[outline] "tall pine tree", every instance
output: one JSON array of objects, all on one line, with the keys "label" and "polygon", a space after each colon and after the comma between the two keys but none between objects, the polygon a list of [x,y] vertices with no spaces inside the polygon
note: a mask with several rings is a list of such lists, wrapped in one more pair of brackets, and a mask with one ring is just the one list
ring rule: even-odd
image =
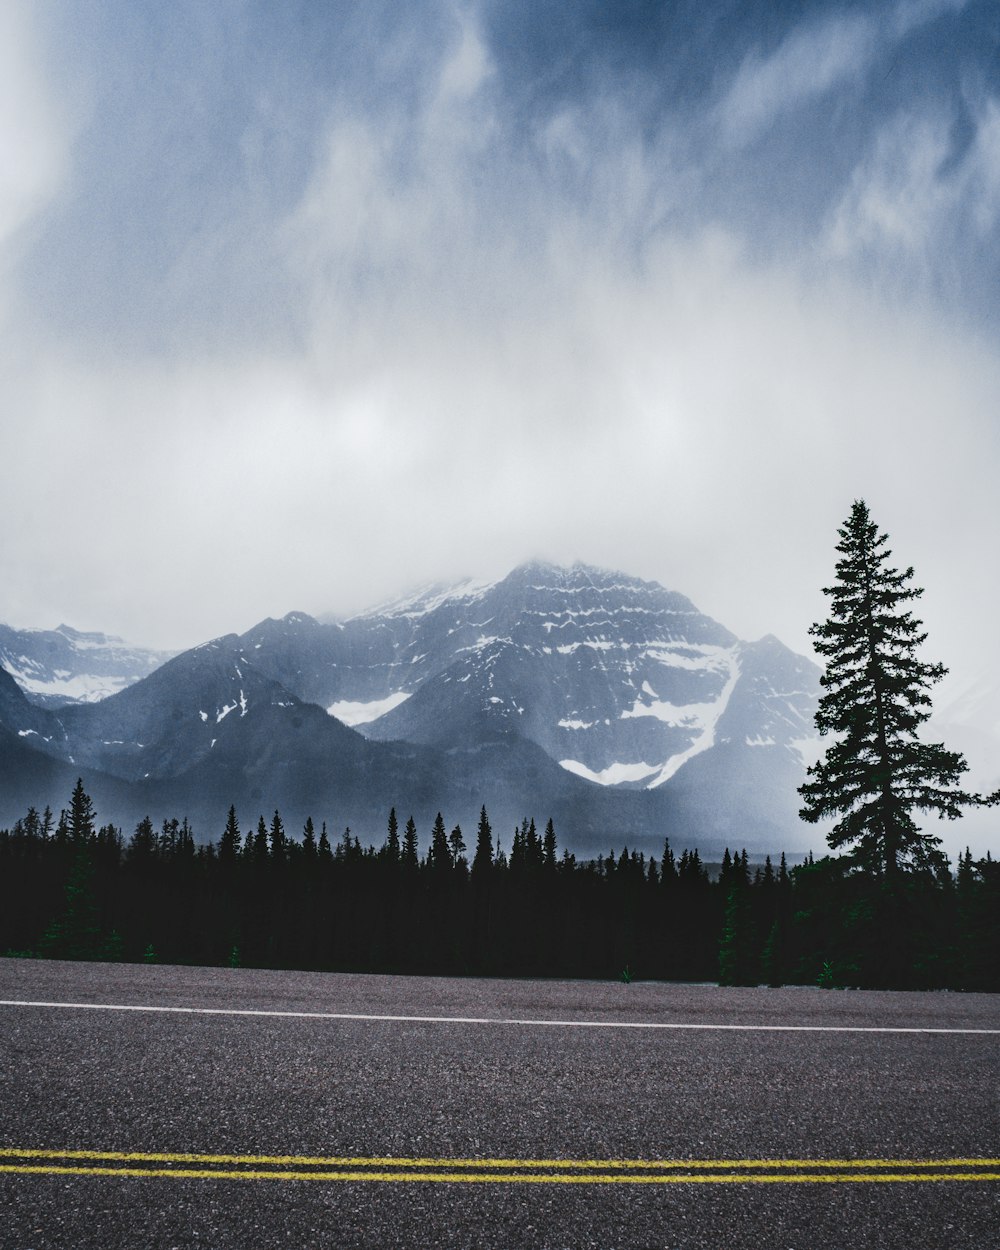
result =
[{"label": "tall pine tree", "polygon": [[927,637],[907,606],[924,593],[912,585],[913,568],[901,572],[891,566],[886,534],[880,533],[863,501],[856,501],[840,534],[835,585],[823,589],[832,601],[828,621],[811,626],[815,649],[827,662],[815,724],[821,735],[835,737],[823,759],[808,769],[809,780],[799,789],[805,803],[799,815],[808,822],[837,818],[827,839],[832,849],[848,846],[854,863],[891,885],[905,867],[930,867],[941,861],[940,838],[921,831],[911,815],[916,811],[956,819],[964,806],[982,802],[981,797],[961,790],[958,783],[967,766],[962,755],[919,740],[916,732],[930,716],[929,690],[947,671],[942,664],[923,661],[917,652]]},{"label": "tall pine tree", "polygon": [[489,874],[492,867],[494,854],[491,827],[484,804],[481,809],[477,833],[477,844],[472,866],[473,878],[477,880],[485,879]]},{"label": "tall pine tree", "polygon": [[79,778],[71,796],[69,814],[69,836],[75,844],[87,844],[93,836],[95,831],[96,814],[91,798],[84,790],[82,778]]}]

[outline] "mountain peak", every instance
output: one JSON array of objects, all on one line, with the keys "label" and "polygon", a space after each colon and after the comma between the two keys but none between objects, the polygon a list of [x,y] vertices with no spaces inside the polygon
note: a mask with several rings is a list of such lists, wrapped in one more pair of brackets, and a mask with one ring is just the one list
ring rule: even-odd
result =
[{"label": "mountain peak", "polygon": [[[199,804],[272,803],[302,816],[343,809],[345,761],[354,769],[365,813],[425,795],[451,795],[456,803],[501,805],[504,821],[518,819],[516,809],[562,809],[575,830],[661,838],[666,816],[717,837],[797,827],[796,787],[802,776],[801,744],[810,738],[816,668],[769,639],[745,644],[683,596],[659,584],[579,561],[565,566],[534,558],[497,578],[428,584],[377,609],[331,624],[297,611],[262,621],[245,635],[226,634],[171,660],[140,682],[91,708],[28,709],[11,682],[0,679],[0,725],[14,743],[167,794],[199,793]],[[0,628],[0,663],[29,655],[21,636],[6,638]],[[43,637],[67,651],[71,641],[58,633]],[[91,658],[106,654],[92,643],[78,648]],[[41,673],[21,662],[25,680]]]},{"label": "mountain peak", "polygon": [[35,629],[17,630],[0,623],[0,661],[32,702],[52,706],[99,701],[141,679],[169,658],[170,653],[129,645],[118,637],[97,632],[84,632],[62,623],[55,630]]},{"label": "mountain peak", "polygon": [[60,623],[53,632],[61,635],[72,643],[85,646],[89,644],[99,646],[110,644],[121,644],[124,640],[117,636],[109,635],[99,632],[80,631],[64,623]]},{"label": "mountain peak", "polygon": [[417,617],[427,615],[450,601],[469,601],[480,597],[496,585],[493,581],[468,577],[452,583],[440,582],[426,583],[397,598],[392,599],[355,615],[349,621],[363,620],[375,617]]},{"label": "mountain peak", "polygon": [[300,611],[291,611],[281,618],[281,623],[288,625],[312,627],[320,624],[315,618],[308,614]]}]

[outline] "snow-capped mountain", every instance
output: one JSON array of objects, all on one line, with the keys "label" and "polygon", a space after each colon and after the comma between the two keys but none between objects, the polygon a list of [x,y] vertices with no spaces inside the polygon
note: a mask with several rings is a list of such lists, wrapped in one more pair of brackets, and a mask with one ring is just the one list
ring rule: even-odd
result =
[{"label": "snow-capped mountain", "polygon": [[390,805],[415,814],[425,829],[438,809],[471,829],[484,802],[500,831],[525,816],[554,817],[564,845],[581,852],[606,850],[614,843],[660,851],[663,837],[717,851],[726,841],[769,850],[802,848],[808,840],[796,817],[804,754],[810,754],[819,669],[772,638],[743,643],[681,595],[652,583],[582,565],[566,569],[533,562],[494,582],[435,587],[346,620],[321,622],[297,612],[185,652],[134,684],[99,702],[48,709],[30,705],[12,682],[0,691],[0,726],[22,769],[26,749],[129,789],[129,812],[158,807],[203,820],[216,837],[230,802],[241,808],[244,821],[279,806],[291,825],[309,814],[378,838]]},{"label": "snow-capped mountain", "polygon": [[[973,681],[957,679],[949,672],[935,694],[935,708],[927,727],[927,737],[963,754],[968,764],[968,772],[963,779],[964,788],[988,795],[1000,789],[1000,676],[995,669],[986,668]],[[990,850],[995,853],[1000,817],[996,808],[974,808],[966,811],[959,826],[952,826],[950,841],[971,846],[975,855]]]},{"label": "snow-capped mountain", "polygon": [[62,623],[55,630],[33,629],[18,630],[0,623],[0,666],[12,675],[30,700],[42,706],[59,706],[70,703],[98,701],[131,685],[149,675],[174,654],[130,645],[119,638],[101,633],[84,633]]},{"label": "snow-capped mountain", "polygon": [[959,683],[949,674],[942,683],[930,723],[931,733],[943,735],[948,745],[965,753],[973,778],[973,784],[991,792],[1000,786],[1000,676],[995,672],[982,672],[975,681]]},{"label": "snow-capped mountain", "polygon": [[789,754],[799,766],[815,737],[812,724],[818,690],[819,669],[772,638],[745,644],[683,597],[656,584],[580,564],[567,569],[532,562],[497,583],[435,587],[343,622],[319,623],[298,613],[260,625],[241,640],[258,665],[294,690],[369,736],[446,746],[454,741],[513,735],[533,741],[566,770],[597,784],[651,788],[665,785],[692,758],[722,742]]},{"label": "snow-capped mountain", "polygon": [[[99,703],[48,709],[30,704],[12,677],[0,668],[0,825],[15,819],[30,806],[64,806],[76,777],[82,775],[101,815],[127,826],[148,813],[187,815],[202,836],[218,837],[230,803],[236,806],[244,823],[279,808],[292,831],[310,816],[378,838],[392,804],[415,816],[425,837],[437,810],[473,829],[480,805],[486,803],[500,828],[511,827],[526,812],[543,809],[574,834],[574,847],[595,851],[604,847],[606,829],[616,828],[624,813],[622,806],[590,801],[589,785],[565,773],[537,747],[518,739],[443,751],[427,746],[369,741],[313,703],[305,703],[254,667],[235,634],[180,654],[149,677]],[[628,817],[628,827],[640,830],[644,819]]]}]

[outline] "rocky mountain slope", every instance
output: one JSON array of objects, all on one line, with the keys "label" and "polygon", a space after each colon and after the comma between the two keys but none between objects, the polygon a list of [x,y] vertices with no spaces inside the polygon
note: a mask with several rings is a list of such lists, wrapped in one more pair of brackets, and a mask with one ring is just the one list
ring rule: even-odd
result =
[{"label": "rocky mountain slope", "polygon": [[259,625],[240,640],[257,665],[304,699],[318,703],[371,738],[435,744],[513,736],[533,741],[566,770],[601,785],[655,788],[665,784],[693,757],[721,743],[757,752],[755,767],[771,755],[788,755],[797,766],[814,750],[813,722],[820,670],[773,638],[745,644],[678,594],[651,583],[579,564],[567,570],[533,562],[494,584],[436,588],[348,620],[322,623],[297,613]]},{"label": "rocky mountain slope", "polygon": [[84,633],[62,623],[55,630],[33,629],[17,630],[0,622],[0,666],[13,676],[30,701],[43,706],[61,706],[69,703],[98,701],[131,685],[147,676],[167,660],[172,653],[134,646],[119,638],[101,633]]},{"label": "rocky mountain slope", "polygon": [[773,849],[801,847],[806,841],[796,815],[804,755],[814,749],[813,721],[819,669],[772,638],[745,644],[681,596],[651,583],[578,564],[568,569],[532,563],[496,583],[437,587],[344,621],[319,621],[298,612],[183,653],[131,686],[99,702],[45,709],[29,703],[16,688],[0,687],[0,723],[17,745],[108,783],[131,815],[144,809],[206,821],[205,836],[217,836],[229,803],[236,803],[245,821],[280,807],[290,827],[308,815],[379,838],[390,805],[428,825],[438,809],[470,831],[484,802],[501,832],[526,815],[556,818],[562,843],[582,852],[627,843],[659,851],[664,837],[711,850],[727,841]]}]

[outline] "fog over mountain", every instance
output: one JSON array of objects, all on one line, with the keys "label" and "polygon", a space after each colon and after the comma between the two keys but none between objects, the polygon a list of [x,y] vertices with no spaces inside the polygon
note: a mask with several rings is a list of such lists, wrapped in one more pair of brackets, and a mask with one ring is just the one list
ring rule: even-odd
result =
[{"label": "fog over mountain", "polygon": [[719,0],[718,4],[480,0],[177,3],[7,0],[0,8],[0,361],[7,539],[0,547],[0,616],[17,628],[67,622],[175,652],[290,607],[348,617],[412,581],[455,581],[466,569],[496,581],[528,553],[564,566],[581,557],[677,588],[743,640],[771,634],[808,656],[808,625],[823,616],[837,527],[860,496],[922,586],[930,649],[968,686],[991,661],[1000,594],[995,578],[1000,360],[996,301],[1000,260],[1000,39],[994,0]]},{"label": "fog over mountain", "polygon": [[[202,837],[217,837],[231,802],[245,824],[279,807],[292,830],[310,815],[379,842],[390,806],[416,817],[425,836],[438,809],[470,831],[485,803],[502,838],[524,817],[555,818],[563,845],[589,855],[621,842],[657,853],[665,836],[716,855],[726,843],[763,851],[822,849],[822,832],[799,823],[797,787],[821,745],[813,727],[820,669],[772,637],[743,642],[682,595],[647,581],[580,563],[567,568],[532,561],[498,580],[434,586],[344,620],[315,618],[297,611],[181,653],[138,679],[127,675],[156,661],[152,654],[95,636],[77,653],[122,689],[102,699],[55,700],[42,661],[24,654],[33,642],[56,663],[67,663],[66,650],[41,631],[4,633],[6,652],[19,654],[23,671],[0,677],[0,772],[4,780],[0,821],[17,818],[28,803],[64,806],[70,774],[82,773],[111,818],[127,823],[145,814],[190,816]],[[996,726],[982,721],[987,699],[950,702],[942,717],[957,746],[994,744]],[[986,824],[969,825],[973,845]]]},{"label": "fog over mountain", "polygon": [[100,633],[84,633],[62,623],[54,630],[39,629],[17,630],[0,622],[0,665],[13,676],[33,703],[56,706],[71,702],[95,702],[125,688],[152,672],[169,658],[172,653],[127,644],[122,639]]},{"label": "fog over mountain", "polygon": [[[471,828],[483,802],[492,811],[500,836],[524,816],[558,817],[565,845],[582,850],[608,849],[611,839],[658,850],[667,834],[712,851],[733,840],[766,849],[799,848],[806,841],[797,826],[795,787],[811,749],[818,669],[771,638],[744,644],[681,595],[649,582],[579,564],[567,569],[532,562],[499,581],[436,587],[347,620],[323,622],[296,612],[183,653],[104,700],[49,707],[28,700],[8,677],[1,718],[20,769],[26,747],[49,759],[81,770],[98,790],[106,777],[131,788],[125,807],[129,816],[154,801],[215,831],[232,801],[249,821],[259,809],[281,808],[290,824],[329,817],[378,838],[390,805],[417,812],[425,831],[438,808]],[[136,656],[108,646],[104,658],[134,667]],[[29,801],[60,804],[65,797],[44,788]]]}]

